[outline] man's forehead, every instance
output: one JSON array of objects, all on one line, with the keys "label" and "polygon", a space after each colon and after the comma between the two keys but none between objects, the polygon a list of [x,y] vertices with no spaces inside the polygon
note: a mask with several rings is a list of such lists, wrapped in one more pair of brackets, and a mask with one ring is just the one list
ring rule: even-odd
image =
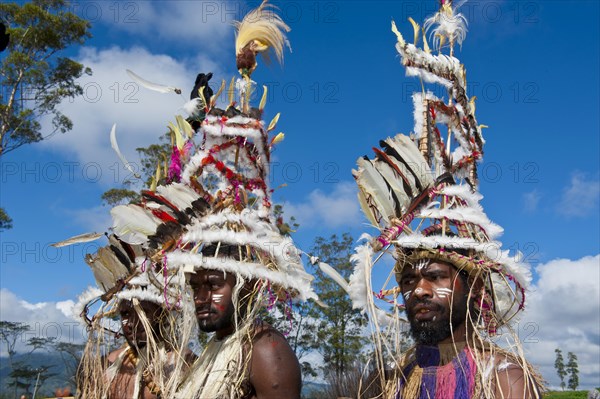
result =
[{"label": "man's forehead", "polygon": [[221,270],[207,269],[198,269],[193,273],[191,273],[189,278],[191,279],[198,280],[203,279],[201,280],[212,278],[219,278],[226,279],[230,275],[226,272]]},{"label": "man's forehead", "polygon": [[421,259],[414,263],[406,264],[402,271],[402,274],[408,273],[412,273],[416,272],[438,270],[451,272],[457,269],[450,263],[437,260],[427,259]]}]

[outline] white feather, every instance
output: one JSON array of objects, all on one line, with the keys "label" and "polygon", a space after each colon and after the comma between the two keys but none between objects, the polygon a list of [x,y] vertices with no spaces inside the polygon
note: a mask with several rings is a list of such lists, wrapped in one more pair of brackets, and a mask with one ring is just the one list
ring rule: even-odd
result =
[{"label": "white feather", "polygon": [[197,97],[185,103],[182,108],[189,116],[193,116],[193,115],[197,114],[201,104],[201,101],[199,97]]},{"label": "white feather", "polygon": [[78,243],[84,243],[94,241],[103,236],[103,233],[86,233],[84,234],[78,235],[56,243],[50,245],[54,247],[58,248]]},{"label": "white feather", "polygon": [[110,138],[111,146],[125,167],[127,169],[133,174],[135,178],[139,179],[141,177],[133,168],[121,152],[118,145],[116,138],[116,124],[113,124],[110,134]]},{"label": "white feather", "polygon": [[198,198],[198,194],[190,187],[184,184],[180,183],[173,183],[166,186],[158,186],[157,189],[158,194],[159,194],[167,199],[176,206],[179,210],[183,210],[187,208],[193,206],[190,204]]},{"label": "white feather", "polygon": [[[374,165],[392,189],[399,202],[401,213],[404,214],[412,199],[405,190],[404,187],[402,178],[386,162],[380,161],[375,161]],[[412,194],[416,196],[419,193],[415,190],[414,183],[414,178],[411,185]],[[405,173],[405,176],[410,180],[413,176],[409,173]],[[400,168],[404,167],[404,165],[394,162],[395,165]],[[393,161],[392,157],[389,158]]]},{"label": "white feather", "polygon": [[357,194],[360,206],[363,213],[374,227],[378,227],[379,225],[373,212],[369,205],[364,193],[362,189],[359,189]]},{"label": "white feather", "polygon": [[129,76],[133,79],[140,85],[150,90],[162,93],[175,93],[180,94],[182,90],[171,86],[167,86],[159,84],[153,83],[144,79],[132,71],[128,69],[126,71]]},{"label": "white feather", "polygon": [[392,218],[395,214],[394,205],[390,190],[386,184],[385,180],[369,159],[360,158],[356,161],[359,167],[357,174],[357,183],[359,187],[365,194],[367,201],[370,197],[380,214],[386,225],[389,225],[391,216]]},{"label": "white feather", "polygon": [[120,205],[111,209],[110,213],[113,219],[113,231],[125,242],[132,244],[142,244],[146,242],[148,236],[154,234],[159,224],[161,224],[161,220],[157,218],[145,210],[135,205]]},{"label": "white feather", "polygon": [[93,255],[87,254],[85,260],[92,270],[96,283],[105,293],[107,291],[115,285],[115,280],[114,276],[111,272],[102,262],[98,257]]},{"label": "white feather", "polygon": [[385,142],[397,152],[404,160],[423,188],[429,187],[433,185],[433,177],[429,165],[413,141],[409,137],[399,134],[392,138],[385,139]]},{"label": "white feather", "polygon": [[322,272],[328,276],[333,280],[345,291],[349,294],[349,285],[347,281],[332,267],[326,263],[320,261],[318,265]]}]

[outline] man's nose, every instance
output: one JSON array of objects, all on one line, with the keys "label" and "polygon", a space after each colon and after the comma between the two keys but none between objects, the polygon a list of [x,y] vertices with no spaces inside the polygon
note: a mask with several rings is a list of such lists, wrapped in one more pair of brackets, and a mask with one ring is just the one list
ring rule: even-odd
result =
[{"label": "man's nose", "polygon": [[201,288],[196,289],[194,293],[194,300],[196,304],[204,304],[211,301],[211,292],[208,288],[204,287],[199,287]]},{"label": "man's nose", "polygon": [[431,298],[432,296],[432,289],[431,285],[426,279],[422,278],[423,279],[420,279],[415,287],[413,294],[419,299],[428,297]]}]

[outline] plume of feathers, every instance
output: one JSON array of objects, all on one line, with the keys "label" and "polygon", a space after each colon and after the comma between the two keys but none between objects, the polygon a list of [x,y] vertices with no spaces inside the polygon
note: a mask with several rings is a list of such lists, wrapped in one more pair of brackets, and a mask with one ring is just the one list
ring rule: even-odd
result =
[{"label": "plume of feathers", "polygon": [[461,0],[453,8],[452,1],[443,1],[440,10],[425,20],[424,25],[425,31],[430,31],[430,34],[433,38],[433,44],[435,49],[440,50],[445,40],[448,40],[452,50],[454,43],[461,45],[466,36],[467,30],[467,21],[463,14],[456,12],[460,6],[466,2],[466,0]]},{"label": "plume of feathers", "polygon": [[413,200],[426,189],[432,186],[434,179],[427,162],[417,147],[410,138],[400,134],[395,137],[381,141],[382,150],[374,149],[377,155],[373,160],[366,157],[357,159],[358,170],[352,170],[359,189],[359,202],[364,213],[374,226],[388,227],[394,217],[400,218],[408,209]]},{"label": "plume of feathers", "polygon": [[274,12],[275,7],[269,4],[264,0],[259,7],[253,10],[246,15],[241,22],[234,22],[236,29],[236,38],[235,42],[236,60],[237,67],[241,74],[250,76],[257,65],[256,57],[260,52],[268,63],[269,61],[269,49],[273,52],[278,62],[283,63],[283,53],[285,45],[290,46],[285,34],[290,31],[289,26]]}]

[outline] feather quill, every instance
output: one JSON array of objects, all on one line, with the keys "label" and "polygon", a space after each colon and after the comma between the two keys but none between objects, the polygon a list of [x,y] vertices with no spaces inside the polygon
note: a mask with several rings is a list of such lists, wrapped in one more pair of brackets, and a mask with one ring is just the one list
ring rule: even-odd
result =
[{"label": "feather quill", "polygon": [[328,276],[338,284],[344,291],[349,292],[349,285],[347,281],[332,267],[326,263],[320,261],[318,265],[322,272]]},{"label": "feather quill", "polygon": [[132,173],[135,178],[139,179],[141,178],[140,174],[135,171],[129,162],[124,156],[120,150],[117,142],[116,135],[116,124],[113,124],[110,134],[110,140],[112,149],[114,150],[126,169],[127,169]]},{"label": "feather quill", "polygon": [[389,138],[381,143],[387,153],[391,148],[394,153],[398,155],[405,165],[415,178],[415,184],[420,191],[433,184],[433,178],[428,164],[418,148],[410,138],[404,135],[400,134],[393,138]]},{"label": "feather quill", "polygon": [[358,198],[360,206],[364,214],[372,225],[373,226],[378,227],[378,223],[376,218],[371,209],[363,191],[359,186],[358,194]]},{"label": "feather quill", "polygon": [[113,275],[108,268],[105,267],[98,257],[96,257],[88,253],[85,258],[86,263],[89,265],[92,271],[97,285],[105,292],[114,286],[116,282]]},{"label": "feather quill", "polygon": [[103,236],[103,233],[92,233],[87,233],[75,236],[59,242],[50,245],[56,248],[72,245],[72,244],[83,243],[94,241]]},{"label": "feather quill", "polygon": [[271,121],[268,126],[267,131],[270,131],[274,129],[280,117],[280,113],[277,113]]},{"label": "feather quill", "polygon": [[162,93],[172,93],[181,94],[182,90],[171,86],[167,86],[159,84],[153,83],[143,78],[136,74],[131,70],[127,69],[126,71],[129,76],[133,79],[140,85],[150,90]]},{"label": "feather quill", "polygon": [[161,221],[146,210],[136,205],[120,205],[111,209],[110,213],[113,219],[113,231],[118,235],[120,239],[130,244],[142,244],[147,241],[147,237],[154,234]]},{"label": "feather quill", "polygon": [[212,108],[215,106],[218,99],[225,87],[226,83],[224,79],[223,79],[220,87],[216,94],[213,95],[210,99],[210,108]]},{"label": "feather quill", "polygon": [[364,190],[367,201],[371,198],[384,221],[385,221],[386,225],[390,223],[390,218],[395,215],[395,205],[389,188],[385,180],[374,166],[371,160],[363,158],[359,158],[357,162],[359,169],[357,173],[356,179],[360,189]]}]

